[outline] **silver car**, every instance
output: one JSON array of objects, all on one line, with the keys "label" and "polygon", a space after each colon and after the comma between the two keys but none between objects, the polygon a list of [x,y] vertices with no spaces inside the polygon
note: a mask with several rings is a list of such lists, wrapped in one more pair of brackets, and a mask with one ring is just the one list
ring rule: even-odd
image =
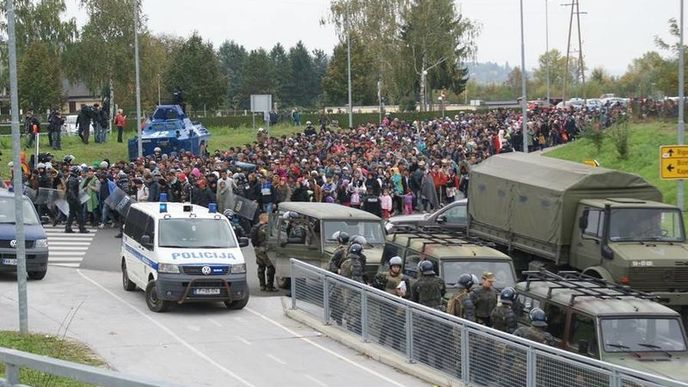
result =
[{"label": "silver car", "polygon": [[467,199],[462,199],[451,203],[430,214],[423,214],[401,215],[389,218],[385,224],[387,233],[393,233],[410,229],[427,228],[438,228],[446,230],[459,231],[465,231],[467,223]]}]

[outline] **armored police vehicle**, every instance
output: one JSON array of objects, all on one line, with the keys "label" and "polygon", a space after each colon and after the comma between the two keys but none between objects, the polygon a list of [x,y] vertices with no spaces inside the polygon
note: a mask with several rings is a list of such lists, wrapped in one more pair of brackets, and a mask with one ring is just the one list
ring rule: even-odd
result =
[{"label": "armored police vehicle", "polygon": [[325,269],[336,249],[338,243],[334,236],[336,231],[343,231],[351,236],[358,235],[363,236],[367,243],[364,247],[364,253],[367,259],[366,264],[366,272],[371,276],[375,273],[382,254],[382,248],[385,242],[384,238],[385,234],[382,219],[370,213],[357,209],[336,204],[330,203],[285,202],[279,204],[279,212],[271,220],[270,234],[268,240],[268,256],[276,267],[276,276],[278,287],[288,287],[290,282],[289,258],[295,258]]},{"label": "armored police vehicle", "polygon": [[207,208],[201,206],[181,203],[156,203],[132,203],[127,215],[123,232],[121,259],[122,283],[125,290],[132,291],[139,288],[144,290],[147,305],[153,312],[165,312],[171,305],[192,302],[224,302],[229,309],[241,309],[249,302],[249,293],[246,277],[246,265],[240,248],[248,245],[248,238],[237,239],[227,218],[215,212],[214,203]]},{"label": "armored police vehicle", "polygon": [[[23,196],[23,212],[26,253],[26,266],[29,279],[40,280],[44,278],[47,272],[48,257],[49,253],[47,237],[34,206],[27,196]],[[17,272],[17,267],[16,246],[17,248],[14,193],[1,189],[0,194],[0,272]]]},{"label": "armored police vehicle", "polygon": [[655,296],[596,278],[571,271],[563,271],[556,274],[543,270],[525,272],[526,280],[517,284],[518,299],[523,306],[523,312],[518,318],[520,324],[529,324],[528,313],[535,307],[543,309],[547,315],[548,325],[546,330],[553,335],[559,348],[626,367],[683,381],[688,381],[688,345],[686,341],[686,333],[679,313],[655,301]]},{"label": "armored police vehicle", "polygon": [[483,272],[492,272],[495,276],[494,286],[499,289],[514,286],[517,278],[511,258],[503,253],[478,240],[469,240],[462,234],[437,231],[429,232],[421,230],[413,232],[405,232],[387,235],[378,272],[384,272],[389,270],[389,260],[396,255],[402,258],[402,272],[413,279],[419,276],[418,271],[419,263],[425,259],[433,263],[435,273],[444,280],[447,290],[446,299],[458,290],[457,279],[461,274],[466,273],[474,274],[479,278]]}]

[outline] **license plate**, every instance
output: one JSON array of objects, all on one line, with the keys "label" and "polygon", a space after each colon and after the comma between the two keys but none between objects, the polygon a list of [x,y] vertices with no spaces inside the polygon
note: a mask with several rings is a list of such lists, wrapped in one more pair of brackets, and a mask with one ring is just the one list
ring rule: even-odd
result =
[{"label": "license plate", "polygon": [[11,258],[13,259],[2,259],[2,264],[7,265],[11,265],[16,266],[17,264],[17,259],[15,258]]},{"label": "license plate", "polygon": [[194,294],[197,295],[218,295],[221,293],[221,289],[217,288],[197,288],[199,289],[194,289]]}]

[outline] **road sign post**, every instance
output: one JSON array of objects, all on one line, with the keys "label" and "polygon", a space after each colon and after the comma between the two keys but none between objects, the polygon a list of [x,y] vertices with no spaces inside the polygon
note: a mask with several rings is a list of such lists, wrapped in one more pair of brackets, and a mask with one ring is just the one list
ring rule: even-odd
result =
[{"label": "road sign post", "polygon": [[688,179],[688,145],[664,145],[660,147],[660,178],[666,180],[675,180]]}]

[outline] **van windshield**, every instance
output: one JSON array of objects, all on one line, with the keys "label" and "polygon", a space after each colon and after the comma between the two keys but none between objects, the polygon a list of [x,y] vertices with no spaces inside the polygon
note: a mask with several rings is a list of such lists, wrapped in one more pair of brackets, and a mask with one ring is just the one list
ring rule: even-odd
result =
[{"label": "van windshield", "polygon": [[441,276],[448,287],[455,287],[458,278],[461,274],[466,273],[473,274],[480,278],[483,272],[492,272],[495,276],[494,286],[500,289],[507,287],[513,287],[516,281],[514,275],[510,262],[506,261],[489,261],[485,260],[479,261],[468,261],[458,260],[456,261],[446,261],[442,262]]},{"label": "van windshield", "polygon": [[[15,207],[14,198],[0,198],[0,224],[15,224]],[[31,225],[39,224],[38,218],[31,202],[27,200],[23,200],[23,212],[24,224]]]},{"label": "van windshield", "polygon": [[686,351],[686,345],[683,333],[678,318],[653,318],[633,317],[635,318],[613,319],[609,318],[601,320],[601,331],[605,352],[621,352]]},{"label": "van windshield", "polygon": [[220,219],[206,219],[182,218],[180,219],[163,219],[159,221],[159,247],[178,248],[230,248],[237,247],[237,243],[228,221]]},{"label": "van windshield", "polygon": [[364,237],[369,244],[380,244],[384,243],[384,231],[380,222],[358,221],[345,221],[323,221],[325,240],[326,243],[336,243],[336,241],[333,237],[333,234],[338,231],[346,232],[349,236],[360,235]]}]

